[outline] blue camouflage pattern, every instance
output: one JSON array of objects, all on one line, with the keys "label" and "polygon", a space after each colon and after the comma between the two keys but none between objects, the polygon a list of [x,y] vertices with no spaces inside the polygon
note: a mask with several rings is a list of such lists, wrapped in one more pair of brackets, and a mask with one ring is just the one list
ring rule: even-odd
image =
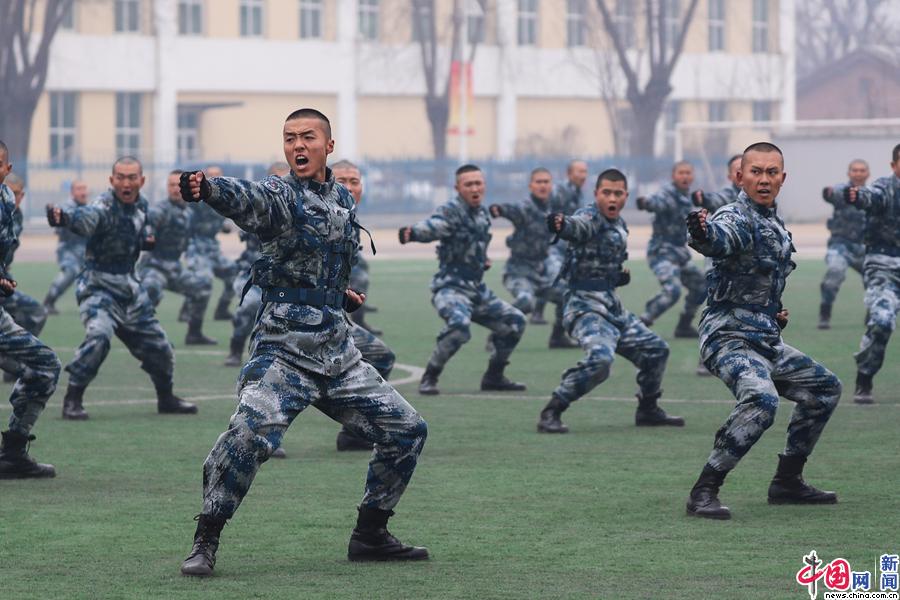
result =
[{"label": "blue camouflage pattern", "polygon": [[742,192],[737,201],[718,210],[707,222],[707,240],[691,240],[690,245],[702,254],[713,258],[707,306],[700,324],[700,347],[702,361],[709,371],[721,379],[736,398],[737,404],[718,432],[707,464],[719,471],[730,471],[773,423],[780,395],[796,403],[788,427],[784,455],[808,457],[841,397],[841,383],[832,372],[808,356],[784,342],[775,315],[783,308],[781,300],[787,277],[796,266],[791,259],[794,249],[790,235],[775,208],[761,207]]},{"label": "blue camouflage pattern", "polygon": [[506,238],[506,244],[510,251],[510,255],[505,265],[503,275],[503,284],[513,297],[513,306],[527,315],[533,311],[538,298],[547,296],[552,281],[548,277],[546,266],[552,235],[547,231],[546,219],[549,212],[549,204],[531,195],[527,200],[514,204],[500,204],[501,217],[509,220],[514,226],[514,232]]},{"label": "blue camouflage pattern", "polygon": [[[47,311],[40,302],[17,288],[9,297],[0,296],[0,305],[12,318],[17,323],[34,336],[40,335],[48,316]],[[10,188],[3,183],[0,201],[3,203],[4,232],[3,236],[5,241],[1,259],[3,263],[3,273],[6,278],[15,279],[9,272],[9,268],[13,262],[15,253],[20,244],[20,237],[23,230],[24,217],[20,209],[15,206],[15,198]]]},{"label": "blue camouflage pattern", "polygon": [[845,279],[848,267],[862,274],[865,255],[865,245],[863,240],[865,231],[865,213],[847,205],[843,200],[844,191],[849,183],[832,186],[832,193],[823,199],[834,207],[833,214],[826,223],[830,233],[825,258],[827,268],[821,286],[821,300],[823,304],[832,305],[835,301],[840,288]]},{"label": "blue camouflage pattern", "polygon": [[235,294],[233,284],[240,268],[234,261],[224,256],[219,242],[216,236],[222,229],[226,219],[207,206],[201,203],[191,203],[188,208],[191,212],[191,229],[186,254],[187,268],[198,277],[211,280],[215,277],[221,279],[223,283],[223,290],[219,302],[225,304],[229,303],[233,299]]},{"label": "blue camouflage pattern", "polygon": [[[59,239],[56,252],[57,262],[60,270],[51,283],[46,298],[48,304],[53,305],[75,281],[84,267],[85,254],[87,239],[65,228],[56,228],[55,232]],[[80,205],[70,198],[61,206],[65,210],[73,210]]]},{"label": "blue camouflage pattern", "polygon": [[715,192],[703,192],[703,200],[702,207],[707,209],[710,213],[714,213],[720,208],[735,201],[741,192],[741,188],[732,183]]}]

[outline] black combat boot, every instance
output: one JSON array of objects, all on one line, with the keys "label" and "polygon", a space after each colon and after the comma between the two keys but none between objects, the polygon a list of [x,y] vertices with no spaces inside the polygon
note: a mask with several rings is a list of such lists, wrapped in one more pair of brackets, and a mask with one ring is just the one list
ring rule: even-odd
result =
[{"label": "black combat boot", "polygon": [[580,346],[567,335],[563,327],[558,323],[554,323],[551,335],[548,341],[548,347],[551,349],[578,348]]},{"label": "black combat boot", "polygon": [[854,402],[858,404],[874,404],[873,391],[873,376],[858,372],[857,374],[854,398]]},{"label": "black combat boot", "polygon": [[508,361],[502,360],[490,360],[488,367],[481,380],[481,391],[525,391],[527,388],[524,384],[512,381],[503,374]]},{"label": "black combat boot", "polygon": [[678,338],[695,339],[699,338],[699,332],[692,325],[693,316],[684,314],[681,314],[677,325],[674,332],[674,337]]},{"label": "black combat boot", "polygon": [[196,404],[185,401],[173,393],[171,383],[164,386],[157,386],[157,403],[158,413],[163,414],[196,414],[198,411]]},{"label": "black combat boot", "polygon": [[372,334],[376,336],[382,336],[383,331],[372,326],[366,322],[365,315],[365,311],[361,310],[357,310],[348,315],[351,321]]},{"label": "black combat boot", "polygon": [[216,560],[216,553],[218,548],[220,533],[226,523],[226,519],[213,517],[208,515],[201,514],[194,518],[198,523],[191,552],[181,565],[181,573],[185,575],[205,577],[212,575]]},{"label": "black combat boot", "polygon": [[243,362],[242,358],[242,354],[245,340],[238,340],[234,338],[231,338],[230,343],[230,349],[229,354],[225,360],[224,366],[229,367],[241,367]]},{"label": "black combat boot", "polygon": [[650,316],[645,313],[641,315],[640,314],[639,319],[645,326],[650,327],[652,326],[654,321]]},{"label": "black combat boot", "polygon": [[418,390],[420,395],[437,395],[440,393],[438,387],[437,388],[438,379],[442,371],[443,367],[435,367],[429,362],[421,379]]},{"label": "black combat boot", "polygon": [[188,323],[188,328],[185,340],[185,345],[217,345],[217,341],[204,335],[202,332],[202,319],[191,319]]},{"label": "black combat boot", "polygon": [[48,294],[45,298],[42,304],[48,315],[58,315],[59,313],[58,309],[55,306],[55,302]]},{"label": "black combat boot", "polygon": [[337,451],[371,451],[375,445],[372,442],[353,433],[345,427],[342,427],[337,436],[336,443]]},{"label": "black combat boot", "polygon": [[357,523],[352,533],[348,547],[348,561],[389,561],[412,560],[425,560],[429,558],[428,548],[405,545],[392,535],[386,528],[388,519],[393,515],[393,511],[359,507]]},{"label": "black combat boot", "polygon": [[684,426],[685,421],[682,417],[676,416],[670,416],[662,409],[658,405],[658,400],[661,395],[661,391],[651,395],[645,396],[637,393],[638,407],[635,414],[635,422],[636,426]]},{"label": "black combat boot", "polygon": [[542,300],[538,300],[535,305],[534,309],[530,315],[529,320],[530,324],[537,325],[545,325],[548,323],[544,316],[544,311],[546,303]]},{"label": "black combat boot", "polygon": [[214,320],[221,321],[228,321],[232,320],[233,316],[229,309],[230,301],[222,299],[220,299],[216,307],[214,314]]},{"label": "black combat boot", "polygon": [[539,418],[537,425],[537,431],[540,433],[568,433],[569,429],[561,420],[561,414],[565,411],[567,407],[563,401],[558,396],[554,394],[551,399],[541,412]]},{"label": "black combat boot", "polygon": [[796,456],[790,456],[779,454],[779,463],[775,474],[768,490],[768,504],[837,504],[837,496],[835,492],[827,491],[822,491],[805,483],[802,476],[802,471],[808,457]]},{"label": "black combat boot", "polygon": [[52,465],[39,463],[28,455],[26,445],[36,437],[32,435],[27,435],[12,431],[2,431],[0,435],[3,439],[0,443],[0,479],[47,478],[55,477],[55,469]]},{"label": "black combat boot", "polygon": [[189,320],[188,307],[187,302],[183,302],[183,303],[179,311],[179,314],[177,319],[179,322],[183,322],[187,323]]},{"label": "black combat boot", "polygon": [[830,323],[832,308],[832,304],[820,303],[818,329],[825,330],[830,329]]},{"label": "black combat boot", "polygon": [[706,464],[691,491],[686,509],[688,515],[711,519],[726,520],[731,519],[731,513],[727,506],[722,505],[718,497],[718,493],[728,471],[719,471]]},{"label": "black combat boot", "polygon": [[86,388],[73,385],[69,383],[63,402],[62,415],[63,419],[72,420],[87,420],[89,417],[88,413],[83,409],[83,395]]}]

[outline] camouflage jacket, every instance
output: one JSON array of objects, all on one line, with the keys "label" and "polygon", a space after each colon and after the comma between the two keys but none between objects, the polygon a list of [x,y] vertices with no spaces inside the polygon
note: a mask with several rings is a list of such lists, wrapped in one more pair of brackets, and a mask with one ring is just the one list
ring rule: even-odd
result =
[{"label": "camouflage jacket", "polygon": [[192,238],[202,238],[215,239],[218,233],[220,233],[225,222],[225,218],[220,215],[209,207],[202,203],[190,204],[189,209],[191,213],[191,228],[190,232]]},{"label": "camouflage jacket", "polygon": [[787,276],[797,267],[790,257],[795,250],[789,233],[777,213],[777,207],[766,208],[754,203],[742,190],[736,202],[721,208],[707,222],[707,239],[701,242],[691,239],[690,245],[700,253],[713,259],[713,267],[708,276],[708,311],[728,312],[738,310],[761,315],[756,318],[766,320],[768,329],[775,324],[774,316],[782,307],[781,299]]},{"label": "camouflage jacket", "polygon": [[501,217],[513,222],[514,232],[506,238],[506,244],[510,249],[510,256],[505,266],[505,273],[519,275],[539,275],[543,274],[552,236],[547,229],[546,217],[549,213],[549,204],[532,196],[528,199],[516,204],[501,204]]},{"label": "camouflage jacket", "polygon": [[240,271],[245,271],[251,268],[256,261],[262,256],[260,251],[261,243],[259,238],[256,234],[246,232],[242,230],[239,233],[239,239],[245,243],[245,248],[237,259],[236,263]]},{"label": "camouflage jacket", "polygon": [[685,222],[687,215],[695,209],[691,200],[686,193],[682,193],[672,183],[668,183],[658,192],[647,198],[644,210],[654,213],[651,238],[648,247],[648,254],[653,254],[664,246],[685,247],[687,240]]},{"label": "camouflage jacket", "polygon": [[573,186],[575,185],[568,181],[555,187],[554,193],[551,197],[550,202],[550,212],[558,213],[562,213],[567,216],[571,216],[578,210],[583,207],[582,189]]},{"label": "camouflage jacket", "polygon": [[[347,189],[335,183],[331,170],[327,169],[325,183],[298,178],[292,173],[282,178],[271,176],[259,182],[254,182],[224,177],[210,179],[211,195],[205,202],[219,214],[234,221],[244,231],[257,235],[260,241],[260,258],[253,263],[251,280],[266,293],[266,288],[286,289],[311,288],[324,291],[342,300],[347,287],[351,268],[357,256],[355,204]],[[351,340],[349,320],[341,307],[270,301],[265,302],[253,334],[253,350],[255,354],[270,353],[297,367],[330,376],[338,375],[357,363],[361,356]]]},{"label": "camouflage jacket", "polygon": [[[83,254],[87,243],[86,238],[66,228],[56,228],[55,232],[59,239],[59,246],[62,248],[68,248],[79,252]],[[70,198],[60,206],[67,211],[73,211],[81,205],[77,203],[71,198]]]},{"label": "camouflage jacket", "polygon": [[716,192],[703,192],[703,208],[706,208],[709,212],[713,213],[723,206],[733,203],[741,192],[741,188],[733,184],[731,184]]},{"label": "camouflage jacket", "polygon": [[882,254],[894,257],[900,257],[900,179],[895,175],[879,178],[872,185],[861,188],[858,199],[855,206],[867,214],[865,236],[866,250],[867,254]]},{"label": "camouflage jacket", "polygon": [[17,210],[12,190],[4,184],[0,183],[0,277],[11,278],[8,268],[13,259],[14,254],[19,245],[19,236],[22,228],[18,226],[16,216]]},{"label": "camouflage jacket", "polygon": [[829,242],[838,241],[854,244],[860,244],[864,238],[866,229],[866,217],[865,212],[858,210],[844,202],[843,197],[844,192],[850,184],[844,183],[832,187],[832,193],[824,200],[835,207],[832,217],[827,220],[827,227],[831,234]]},{"label": "camouflage jacket", "polygon": [[474,289],[480,286],[487,258],[487,249],[491,239],[489,213],[483,205],[475,209],[469,206],[458,196],[444,205],[440,206],[432,216],[412,226],[412,241],[425,243],[438,240],[437,254],[439,261],[439,269],[432,281],[432,291],[448,285],[459,286]]},{"label": "camouflage jacket", "polygon": [[187,248],[191,227],[191,212],[186,203],[164,199],[150,207],[148,215],[148,224],[154,234],[156,241],[154,249],[146,254],[147,258],[154,261],[169,262],[178,261]]}]

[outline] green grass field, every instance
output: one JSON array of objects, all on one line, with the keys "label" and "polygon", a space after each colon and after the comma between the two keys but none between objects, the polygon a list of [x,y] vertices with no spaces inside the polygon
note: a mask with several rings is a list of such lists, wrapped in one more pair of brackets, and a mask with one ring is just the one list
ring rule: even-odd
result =
[{"label": "green grass field", "polygon": [[[808,599],[793,579],[804,555],[814,548],[825,561],[844,556],[855,570],[875,571],[879,554],[898,552],[898,423],[900,419],[900,340],[894,339],[876,383],[877,406],[853,405],[854,353],[864,328],[860,278],[851,272],[838,299],[830,332],[815,329],[823,262],[805,261],[790,279],[785,303],[793,315],[785,339],[822,361],[842,378],[846,392],[805,473],[812,484],[840,492],[840,504],[822,507],[769,507],[765,491],[783,445],[791,403],[785,400],[776,423],[727,480],[721,496],[735,514],[731,522],[709,522],[684,516],[685,498],[711,448],[713,436],[730,411],[733,399],[718,379],[696,377],[697,343],[671,339],[677,311],[670,311],[655,328],[670,342],[672,353],[664,383],[663,407],[688,419],[684,429],[647,430],[634,428],[634,368],[619,358],[609,380],[566,412],[569,436],[536,435],[536,418],[563,370],[581,358],[580,350],[547,350],[548,326],[529,326],[507,372],[530,388],[522,395],[480,394],[477,387],[486,363],[484,330],[474,326],[473,340],[452,360],[441,379],[442,396],[418,397],[415,382],[398,387],[430,423],[429,438],[418,469],[392,523],[392,531],[405,541],[429,546],[434,560],[419,564],[349,564],[344,557],[362,490],[367,454],[335,452],[336,424],[314,410],[302,414],[284,439],[289,459],[265,464],[240,510],[224,531],[214,579],[184,579],[177,570],[190,545],[200,501],[201,463],[234,409],[236,369],[223,368],[231,324],[210,321],[206,331],[221,342],[212,350],[184,349],[185,325],[174,320],[181,297],[166,295],[160,317],[176,348],[176,391],[200,404],[198,417],[158,416],[151,381],[118,341],[84,400],[92,419],[77,423],[61,421],[60,406],[67,374],[38,424],[32,455],[57,467],[58,477],[47,481],[0,481],[0,598],[612,598]],[[441,323],[429,303],[428,281],[435,264],[431,261],[373,262],[371,300],[381,311],[370,316],[403,364],[424,366]],[[67,362],[84,336],[71,290],[41,336]],[[626,306],[637,312],[657,287],[643,260],[634,260],[634,282],[622,291]],[[41,299],[55,271],[52,265],[19,265],[15,270],[21,289]],[[489,274],[488,283],[504,297],[498,264]],[[409,373],[399,366],[393,378],[403,379]]]}]

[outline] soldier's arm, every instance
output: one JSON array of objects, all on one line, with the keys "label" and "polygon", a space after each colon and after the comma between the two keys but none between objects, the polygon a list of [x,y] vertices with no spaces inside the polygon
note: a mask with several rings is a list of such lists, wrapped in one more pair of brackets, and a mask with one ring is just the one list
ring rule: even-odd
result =
[{"label": "soldier's arm", "polygon": [[442,206],[430,217],[411,226],[411,236],[410,240],[425,243],[446,238],[451,236],[456,227],[458,220],[456,213],[450,206]]},{"label": "soldier's arm", "polygon": [[711,213],[713,213],[723,206],[727,205],[729,202],[729,196],[725,190],[714,192],[703,192],[703,202],[702,206],[707,209]]},{"label": "soldier's arm", "polygon": [[79,235],[85,237],[89,237],[94,234],[97,230],[102,228],[106,220],[107,210],[106,206],[98,200],[88,205],[78,207],[74,209],[61,209],[61,212],[65,215],[62,226]]},{"label": "soldier's arm", "polygon": [[241,229],[267,237],[275,237],[293,225],[293,192],[281,179],[273,176],[257,182],[227,177],[216,177],[209,179],[209,194],[202,200],[219,214],[232,220]]},{"label": "soldier's arm", "polygon": [[559,231],[560,238],[576,244],[581,244],[587,242],[596,235],[600,228],[600,223],[587,213],[580,210],[571,216],[564,217],[562,229]]},{"label": "soldier's arm", "polygon": [[523,214],[520,206],[515,204],[505,203],[503,204],[494,204],[489,207],[489,211],[492,217],[496,218],[498,217],[510,220],[514,225],[519,226],[523,223]]},{"label": "soldier's arm", "polygon": [[[854,188],[847,187],[842,194],[843,200],[858,209],[868,212],[881,212],[885,210],[891,198],[890,178],[880,178],[871,185]],[[855,199],[851,190],[856,190]]]},{"label": "soldier's arm", "polygon": [[845,184],[837,184],[837,185],[826,187],[822,189],[822,200],[836,207],[841,203],[846,190],[848,186]]},{"label": "soldier's arm", "polygon": [[752,245],[753,241],[752,227],[740,213],[727,207],[719,211],[705,222],[705,234],[702,239],[691,233],[688,245],[705,256],[714,257],[725,257],[739,252]]}]

